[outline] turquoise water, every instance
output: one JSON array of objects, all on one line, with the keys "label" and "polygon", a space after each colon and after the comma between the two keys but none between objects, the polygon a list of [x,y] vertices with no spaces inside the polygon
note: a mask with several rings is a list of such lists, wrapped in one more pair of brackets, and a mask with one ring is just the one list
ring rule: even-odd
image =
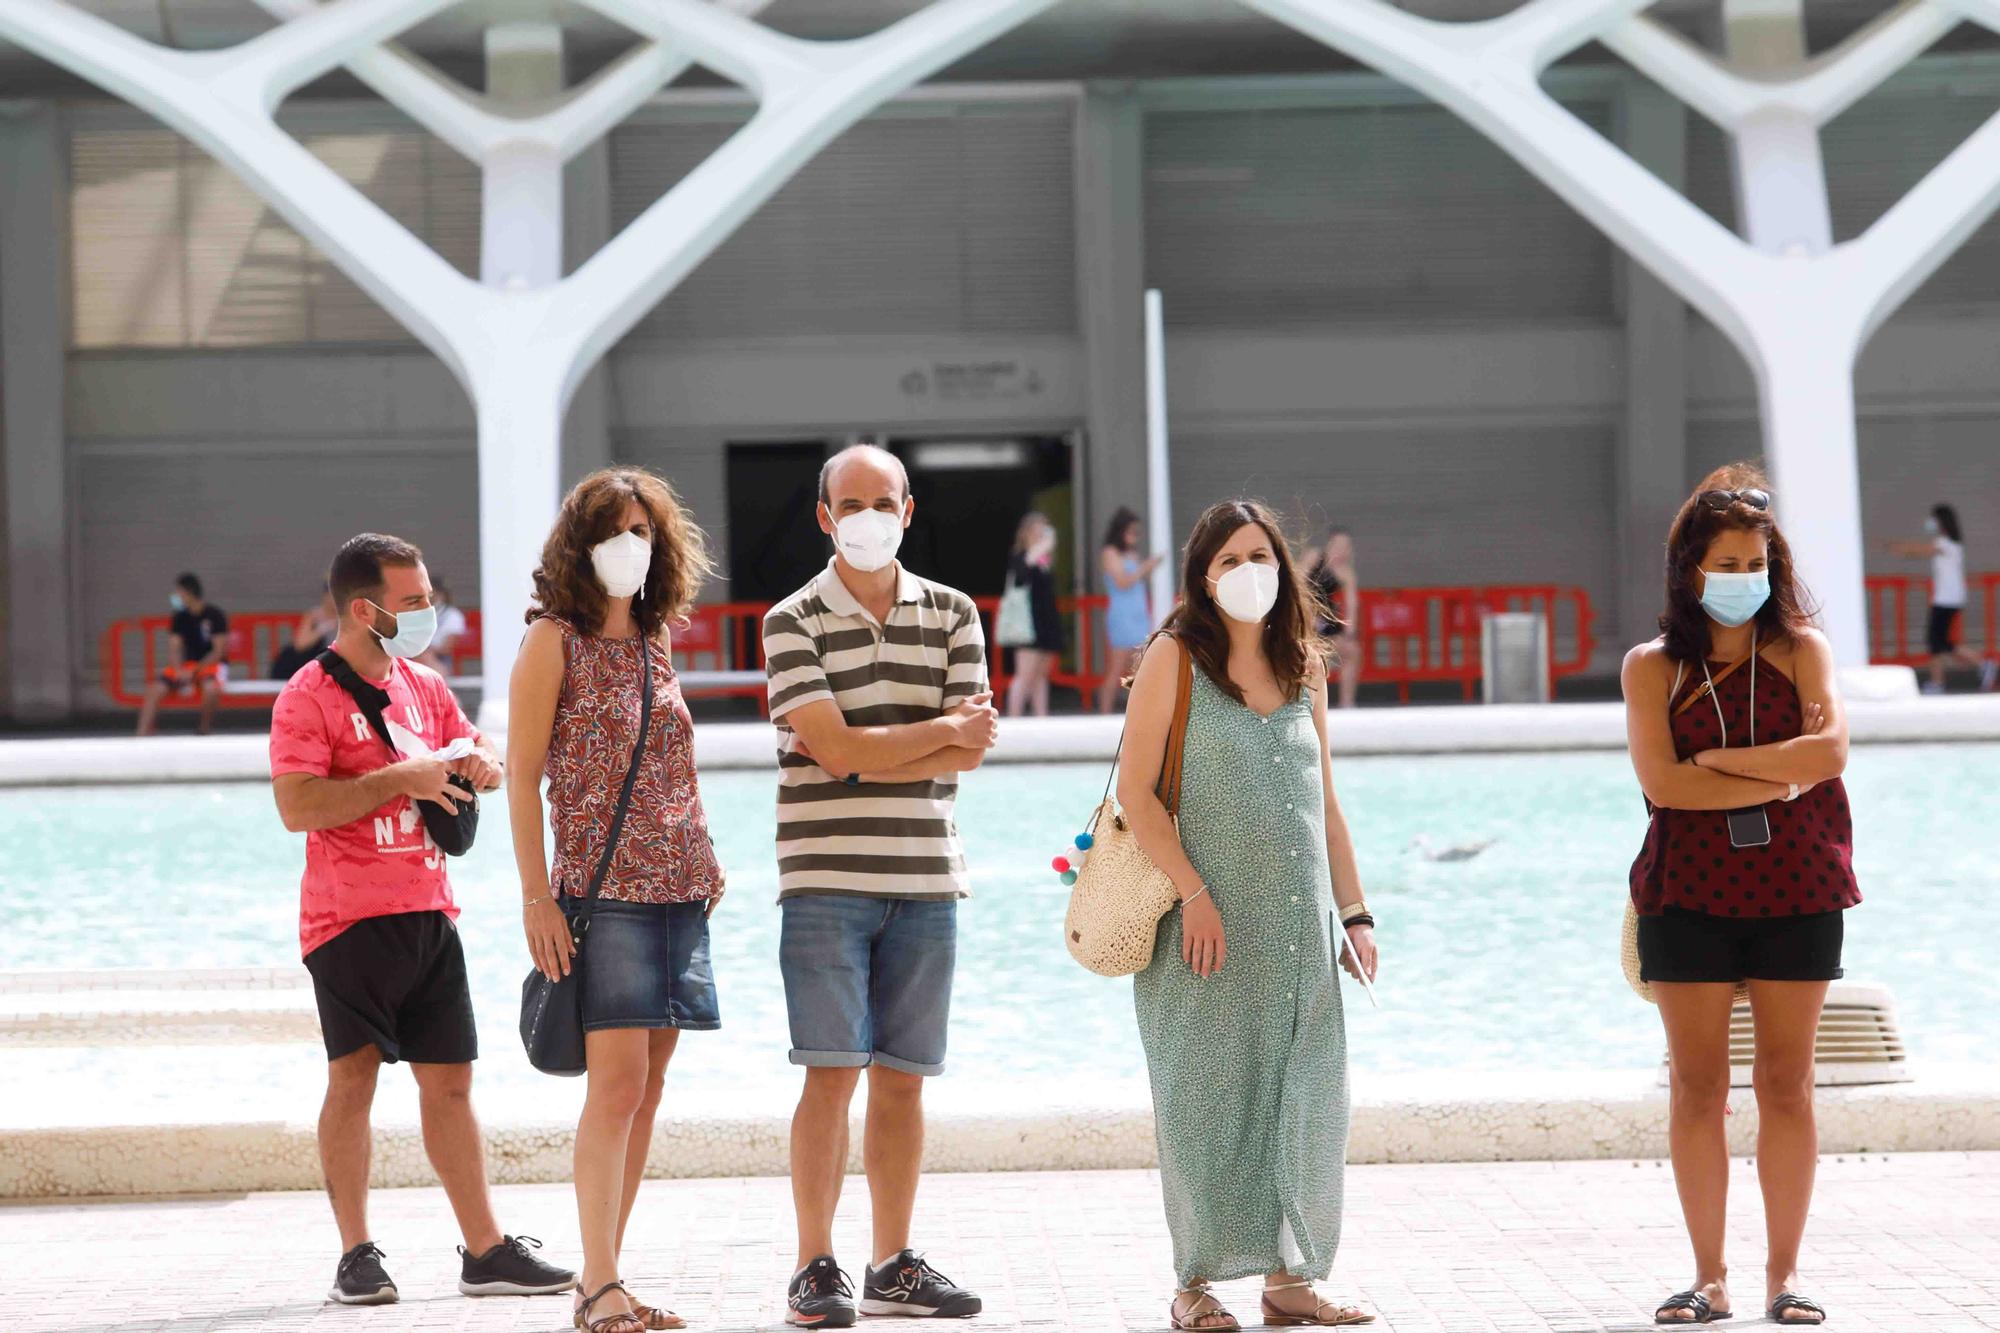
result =
[{"label": "turquoise water", "polygon": [[[1643,808],[1622,754],[1336,759],[1335,777],[1354,832],[1383,953],[1379,1012],[1347,983],[1351,1055],[1358,1070],[1628,1069],[1657,1062],[1662,1047],[1655,1013],[1626,990],[1615,954],[1626,872],[1643,832]],[[296,963],[296,887],[304,839],[284,832],[262,785],[209,785],[0,791],[0,909],[15,928],[0,931],[0,968],[285,965]],[[951,1036],[953,1072],[969,1077],[1137,1089],[1144,1072],[1130,1010],[1130,984],[1090,976],[1066,957],[1059,934],[1066,893],[1047,865],[1091,808],[1104,780],[1098,765],[1000,765],[967,779],[959,814],[973,870],[976,896],[962,907],[960,965]],[[1941,1061],[1991,1060],[2000,975],[1990,961],[2000,922],[1990,831],[2000,824],[2000,745],[1856,747],[1848,776],[1857,822],[1857,862],[1866,902],[1848,919],[1848,977],[1892,985],[1914,1056]],[[772,778],[763,773],[723,772],[704,778],[703,790],[732,891],[712,924],[724,1030],[684,1042],[682,1068],[756,1088],[792,1083],[777,967]],[[482,1079],[530,1077],[513,1035],[519,982],[526,968],[509,843],[495,802],[478,848],[452,867],[485,1049]],[[1496,843],[1469,863],[1431,863],[1409,847],[1419,833],[1439,844],[1494,836]]]}]

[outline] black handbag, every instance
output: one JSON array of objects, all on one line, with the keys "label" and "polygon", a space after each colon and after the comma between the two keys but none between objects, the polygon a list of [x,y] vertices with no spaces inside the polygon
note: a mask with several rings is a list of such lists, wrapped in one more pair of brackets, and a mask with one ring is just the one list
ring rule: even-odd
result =
[{"label": "black handbag", "polygon": [[609,872],[627,813],[634,785],[645,752],[652,708],[651,644],[641,639],[642,697],[638,738],[619,796],[606,843],[580,910],[569,922],[573,949],[568,973],[551,982],[537,967],[530,970],[522,985],[520,1033],[530,1064],[541,1072],[570,1078],[586,1072],[585,1040],[582,1010],[582,981],[587,933],[596,898]]},{"label": "black handbag", "polygon": [[[434,845],[450,856],[462,856],[471,849],[478,829],[479,807],[476,789],[464,778],[454,773],[448,777],[458,809],[454,812],[431,800],[414,801]],[[331,646],[313,659],[351,696],[396,760],[404,758],[387,731],[384,711],[391,700],[387,692],[362,678]]]}]

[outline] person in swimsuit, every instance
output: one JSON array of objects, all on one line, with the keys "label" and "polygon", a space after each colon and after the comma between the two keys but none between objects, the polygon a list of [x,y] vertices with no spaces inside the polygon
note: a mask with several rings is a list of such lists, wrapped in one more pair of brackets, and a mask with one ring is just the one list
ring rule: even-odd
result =
[{"label": "person in swimsuit", "polygon": [[1355,565],[1355,549],[1351,533],[1341,525],[1329,528],[1320,546],[1311,551],[1307,565],[1307,576],[1327,612],[1317,623],[1320,635],[1334,641],[1334,657],[1339,675],[1339,707],[1355,707],[1363,655],[1359,626],[1359,588]]},{"label": "person in swimsuit", "polygon": [[1849,737],[1831,648],[1802,603],[1789,548],[1776,524],[1768,484],[1754,467],[1738,463],[1712,472],[1681,509],[1669,533],[1663,635],[1628,652],[1621,671],[1631,758],[1650,810],[1650,828],[1629,876],[1641,966],[1665,1025],[1670,1065],[1670,1152],[1697,1270],[1691,1287],[1665,1300],[1654,1315],[1659,1323],[1706,1322],[1732,1314],[1723,1247],[1729,1164],[1724,1120],[1730,1083],[1730,1031],[1736,988],[1746,984],[1755,1033],[1754,1086],[1759,1115],[1758,1168],[1767,1217],[1766,1312],[1775,1323],[1819,1324],[1826,1313],[1796,1293],[1798,1256],[1813,1189],[1817,1152],[1813,1099],[1815,1039],[1828,983],[1840,977],[1845,910],[1861,901],[1852,866],[1852,825],[1843,782]]},{"label": "person in swimsuit", "polygon": [[1158,554],[1140,557],[1141,520],[1129,507],[1119,507],[1110,520],[1100,554],[1100,571],[1103,575],[1107,597],[1105,631],[1108,651],[1106,675],[1098,691],[1097,712],[1116,712],[1125,677],[1136,669],[1137,651],[1147,641],[1154,624],[1146,583],[1164,557]]}]

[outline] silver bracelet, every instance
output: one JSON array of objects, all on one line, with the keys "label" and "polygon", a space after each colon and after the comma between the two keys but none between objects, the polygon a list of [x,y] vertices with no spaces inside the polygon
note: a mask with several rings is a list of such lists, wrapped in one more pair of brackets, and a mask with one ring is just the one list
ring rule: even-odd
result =
[{"label": "silver bracelet", "polygon": [[1188,895],[1180,900],[1180,906],[1184,908],[1193,901],[1203,895],[1208,893],[1208,889],[1205,884],[1193,894]]}]

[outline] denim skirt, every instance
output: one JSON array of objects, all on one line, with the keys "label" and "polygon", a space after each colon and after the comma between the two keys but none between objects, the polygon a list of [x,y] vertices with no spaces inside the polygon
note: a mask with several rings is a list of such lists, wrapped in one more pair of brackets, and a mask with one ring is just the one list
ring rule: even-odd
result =
[{"label": "denim skirt", "polygon": [[[582,1010],[585,1030],[673,1028],[710,1031],[720,1027],[718,1000],[712,973],[705,901],[682,903],[641,903],[597,899],[582,950]],[[561,907],[572,920],[583,910],[582,898],[564,897]]]}]

